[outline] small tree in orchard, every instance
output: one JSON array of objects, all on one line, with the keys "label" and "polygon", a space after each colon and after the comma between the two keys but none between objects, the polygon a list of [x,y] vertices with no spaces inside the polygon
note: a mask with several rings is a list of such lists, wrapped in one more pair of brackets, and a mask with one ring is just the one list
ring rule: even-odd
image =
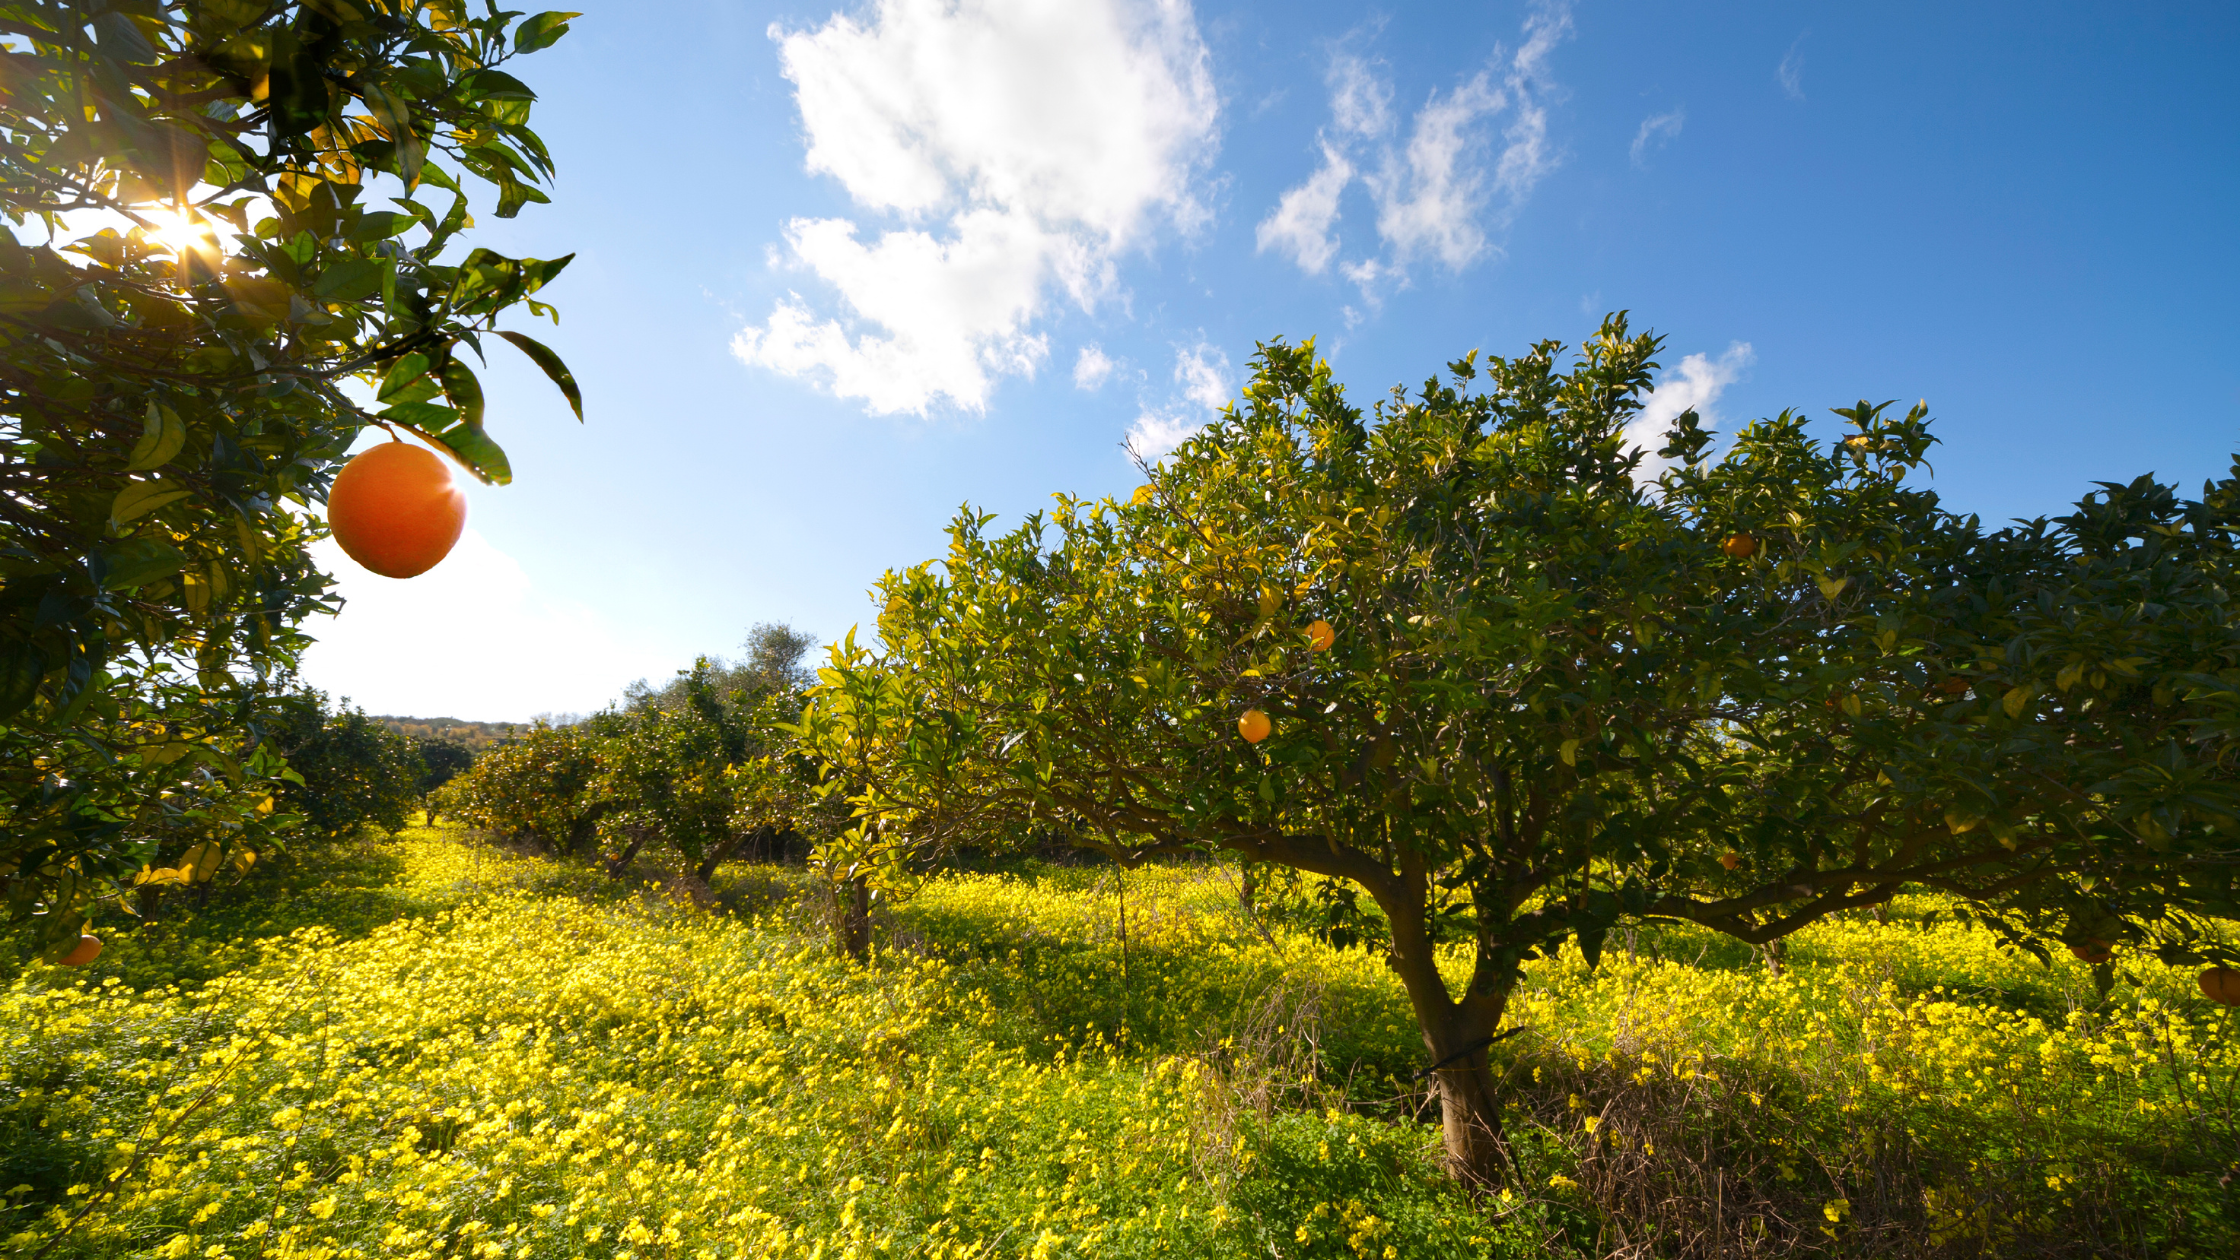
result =
[{"label": "small tree in orchard", "polygon": [[[457,0],[203,0],[88,3],[0,3],[9,43],[0,117],[0,359],[0,879],[15,914],[43,914],[50,956],[71,948],[91,898],[151,861],[160,838],[194,826],[215,839],[243,834],[232,818],[268,799],[278,761],[258,754],[257,686],[295,663],[306,615],[335,606],[305,548],[324,528],[307,509],[324,498],[341,456],[369,423],[415,434],[491,482],[508,480],[506,456],[483,430],[484,396],[470,363],[502,338],[547,371],[581,413],[574,380],[547,347],[497,323],[511,312],[550,313],[533,296],[567,264],[462,248],[473,182],[485,184],[500,218],[547,197],[534,186],[553,171],[544,141],[528,126],[535,94],[503,66],[565,35],[568,14],[503,12]],[[222,804],[220,779],[242,798]]]},{"label": "small tree in orchard", "polygon": [[[1572,361],[1551,341],[1512,359],[1465,357],[1411,398],[1398,391],[1365,419],[1306,346],[1264,345],[1242,400],[1157,467],[1129,502],[1072,500],[1004,535],[970,510],[954,523],[948,557],[883,579],[882,648],[836,647],[803,728],[857,806],[856,844],[890,852],[1000,834],[1057,835],[1125,861],[1203,849],[1358,883],[1389,921],[1389,959],[1413,1004],[1441,1100],[1450,1165],[1469,1180],[1501,1177],[1500,1101],[1487,1057],[1524,962],[1573,943],[1593,965],[1613,927],[1637,920],[1688,920],[1757,944],[1911,888],[1940,890],[2022,948],[2131,946],[2177,959],[2218,953],[2196,916],[2232,913],[2239,797],[2230,764],[2240,650],[2226,600],[2240,479],[2186,502],[2150,480],[2104,487],[2065,518],[1990,532],[1913,483],[1933,442],[1923,408],[1849,407],[1831,446],[1792,413],[1746,426],[1718,456],[1692,411],[1663,436],[1657,473],[1629,440],[1660,344],[1613,316]],[[1439,924],[1463,924],[1468,968],[1450,984],[1435,949]]]},{"label": "small tree in orchard", "polygon": [[623,725],[613,713],[604,713],[564,726],[540,726],[479,756],[470,768],[442,787],[431,799],[431,808],[446,816],[548,852],[568,856],[589,856],[598,844],[600,823],[615,808],[613,799],[593,790],[605,770],[604,741]]}]

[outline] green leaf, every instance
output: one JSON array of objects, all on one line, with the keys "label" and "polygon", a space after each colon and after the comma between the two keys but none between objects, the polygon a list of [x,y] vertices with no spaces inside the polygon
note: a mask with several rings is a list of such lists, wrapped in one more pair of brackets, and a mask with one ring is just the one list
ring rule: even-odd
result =
[{"label": "green leaf", "polygon": [[189,497],[192,491],[159,479],[129,483],[113,500],[110,519],[117,524],[124,524],[170,504]]},{"label": "green leaf", "polygon": [[428,402],[406,401],[389,407],[380,413],[381,419],[430,433],[449,427],[457,422],[457,412],[451,408]]},{"label": "green leaf", "polygon": [[158,55],[154,47],[125,12],[112,10],[94,19],[92,24],[103,53],[129,63],[146,65],[158,61]]},{"label": "green leaf", "polygon": [[479,427],[461,423],[439,433],[422,433],[430,440],[452,453],[457,460],[487,484],[502,485],[510,483],[510,464],[503,450]]},{"label": "green leaf", "polygon": [[402,394],[408,386],[425,378],[431,363],[426,354],[416,351],[399,358],[385,374],[376,394],[377,401],[388,402]]},{"label": "green leaf", "polygon": [[0,719],[11,717],[30,703],[45,672],[45,659],[35,646],[26,641],[0,643]]},{"label": "green leaf", "polygon": [[185,428],[178,415],[169,408],[149,402],[143,434],[133,448],[126,466],[126,471],[147,471],[160,466],[175,457],[183,447],[187,436]]},{"label": "green leaf", "polygon": [[484,397],[478,381],[470,368],[454,354],[446,358],[441,370],[442,385],[444,392],[457,409],[464,422],[477,428],[484,424]]},{"label": "green leaf", "polygon": [[521,23],[514,31],[514,44],[516,53],[530,53],[550,46],[570,31],[567,23],[581,13],[551,11],[538,14]]},{"label": "green leaf", "polygon": [[381,286],[383,271],[382,261],[347,257],[324,268],[312,287],[311,293],[322,301],[339,302],[356,302],[373,295]]},{"label": "green leaf", "polygon": [[494,69],[481,69],[467,76],[460,82],[460,90],[473,96],[490,99],[509,99],[535,101],[536,95],[525,84],[505,72]]},{"label": "green leaf", "polygon": [[520,348],[556,385],[570,403],[579,421],[583,421],[583,406],[580,390],[571,372],[557,354],[541,343],[520,333],[500,330],[499,335]]}]

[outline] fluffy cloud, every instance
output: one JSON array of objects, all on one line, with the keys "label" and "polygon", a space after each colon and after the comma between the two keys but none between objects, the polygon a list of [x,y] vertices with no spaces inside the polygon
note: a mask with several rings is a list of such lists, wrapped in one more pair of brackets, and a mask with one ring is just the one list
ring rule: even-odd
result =
[{"label": "fluffy cloud", "polygon": [[[339,698],[347,696],[370,712],[516,722],[543,711],[594,711],[613,700],[633,678],[664,675],[691,652],[674,645],[628,641],[584,605],[539,596],[521,565],[469,529],[442,565],[408,582],[375,576],[348,559],[330,539],[313,545],[313,556],[336,578],[347,607],[334,619],[314,618],[304,628],[318,640],[303,657],[303,679]],[[442,627],[470,627],[469,638],[485,650],[445,651],[436,648]],[[418,643],[428,650],[399,650]]]},{"label": "fluffy cloud", "polygon": [[1726,387],[1740,380],[1756,358],[1750,343],[1736,341],[1715,361],[1700,353],[1686,356],[1675,370],[1666,373],[1644,401],[1643,409],[1625,429],[1624,441],[1628,449],[1640,448],[1647,453],[1636,473],[1636,481],[1651,481],[1669,464],[1655,454],[1664,444],[1664,436],[1678,415],[1693,409],[1708,428],[1719,421],[1714,406]]},{"label": "fluffy cloud", "polygon": [[1275,210],[1256,227],[1258,251],[1274,250],[1288,256],[1309,274],[1321,274],[1338,250],[1338,242],[1331,230],[1338,216],[1340,195],[1355,174],[1354,169],[1337,147],[1323,143],[1324,164],[1308,181],[1283,193]]},{"label": "fluffy cloud", "polygon": [[1125,445],[1134,458],[1147,462],[1159,460],[1189,438],[1231,400],[1235,390],[1231,363],[1223,351],[1203,341],[1189,348],[1178,350],[1173,379],[1179,389],[1163,406],[1145,406],[1129,433]]},{"label": "fluffy cloud", "polygon": [[[1258,228],[1258,249],[1285,255],[1310,274],[1321,274],[1342,249],[1334,230],[1344,190],[1358,175],[1375,205],[1382,255],[1339,264],[1374,306],[1378,283],[1404,283],[1409,262],[1428,257],[1457,272],[1489,252],[1488,226],[1504,227],[1557,162],[1549,140],[1545,100],[1556,91],[1548,66],[1549,55],[1572,30],[1567,6],[1555,4],[1536,9],[1524,24],[1524,43],[1512,54],[1498,52],[1492,64],[1445,93],[1433,92],[1411,119],[1405,144],[1398,142],[1392,86],[1361,58],[1345,53],[1334,58],[1328,77],[1333,127],[1321,137],[1322,163],[1307,181],[1286,191]],[[1490,125],[1504,114],[1508,119],[1495,156]]]},{"label": "fluffy cloud", "polygon": [[1072,376],[1076,388],[1087,391],[1094,391],[1100,388],[1116,368],[1116,363],[1095,344],[1083,346],[1077,357]]},{"label": "fluffy cloud", "polygon": [[970,410],[983,410],[997,377],[1032,374],[1047,356],[1047,341],[1034,328],[1056,290],[1086,310],[1114,289],[1118,254],[1164,223],[1189,231],[1206,221],[1192,184],[1214,144],[1217,101],[1206,50],[1186,0],[882,0],[864,20],[838,14],[812,31],[770,28],[803,118],[809,170],[833,177],[862,211],[900,221],[873,238],[853,219],[796,219],[787,226],[785,262],[813,274],[838,296],[844,318],[825,316],[797,293],[778,303],[767,322],[741,331],[732,348],[743,361],[820,382],[878,413],[926,413],[938,398]]},{"label": "fluffy cloud", "polygon": [[1632,164],[1637,167],[1644,167],[1646,156],[1652,146],[1660,148],[1681,133],[1685,119],[1684,109],[1675,109],[1665,113],[1654,115],[1643,120],[1629,149]]}]

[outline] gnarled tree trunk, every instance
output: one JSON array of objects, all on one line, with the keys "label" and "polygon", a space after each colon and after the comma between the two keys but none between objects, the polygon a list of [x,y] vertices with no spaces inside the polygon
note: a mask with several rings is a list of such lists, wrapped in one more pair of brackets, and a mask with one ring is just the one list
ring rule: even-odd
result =
[{"label": "gnarled tree trunk", "polygon": [[1391,963],[1408,993],[1433,1064],[1430,1070],[1441,1105],[1444,1148],[1448,1169],[1460,1182],[1475,1187],[1497,1187],[1509,1179],[1511,1165],[1503,1128],[1500,1084],[1492,1071],[1489,1056],[1512,986],[1487,984],[1482,977],[1458,1001],[1439,972],[1426,909],[1424,880],[1418,871],[1404,868],[1399,877],[1369,887],[1392,925]]}]

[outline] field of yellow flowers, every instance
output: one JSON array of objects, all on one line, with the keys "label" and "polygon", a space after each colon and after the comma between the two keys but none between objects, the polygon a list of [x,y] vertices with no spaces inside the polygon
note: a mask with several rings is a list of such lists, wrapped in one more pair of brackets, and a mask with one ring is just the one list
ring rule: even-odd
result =
[{"label": "field of yellow flowers", "polygon": [[1781,966],[1694,931],[1639,932],[1590,971],[1577,957],[1535,964],[1505,1042],[1518,1173],[1509,1191],[1471,1199],[1442,1182],[1418,1070],[1423,1056],[1397,984],[1368,950],[1335,948],[1278,897],[1247,913],[1225,868],[1045,868],[937,877],[886,917],[869,967],[833,955],[801,871],[732,867],[696,899],[659,878],[619,882],[424,828],[260,865],[249,884],[125,932],[83,973],[9,960],[0,999],[0,1252],[50,1257],[629,1257],[1412,1257],[1580,1255],[2234,1255],[2235,1030],[2169,968],[2125,957],[2105,998],[2082,965],[2043,966],[1911,902],[1890,917],[1826,924],[1791,942]]}]

